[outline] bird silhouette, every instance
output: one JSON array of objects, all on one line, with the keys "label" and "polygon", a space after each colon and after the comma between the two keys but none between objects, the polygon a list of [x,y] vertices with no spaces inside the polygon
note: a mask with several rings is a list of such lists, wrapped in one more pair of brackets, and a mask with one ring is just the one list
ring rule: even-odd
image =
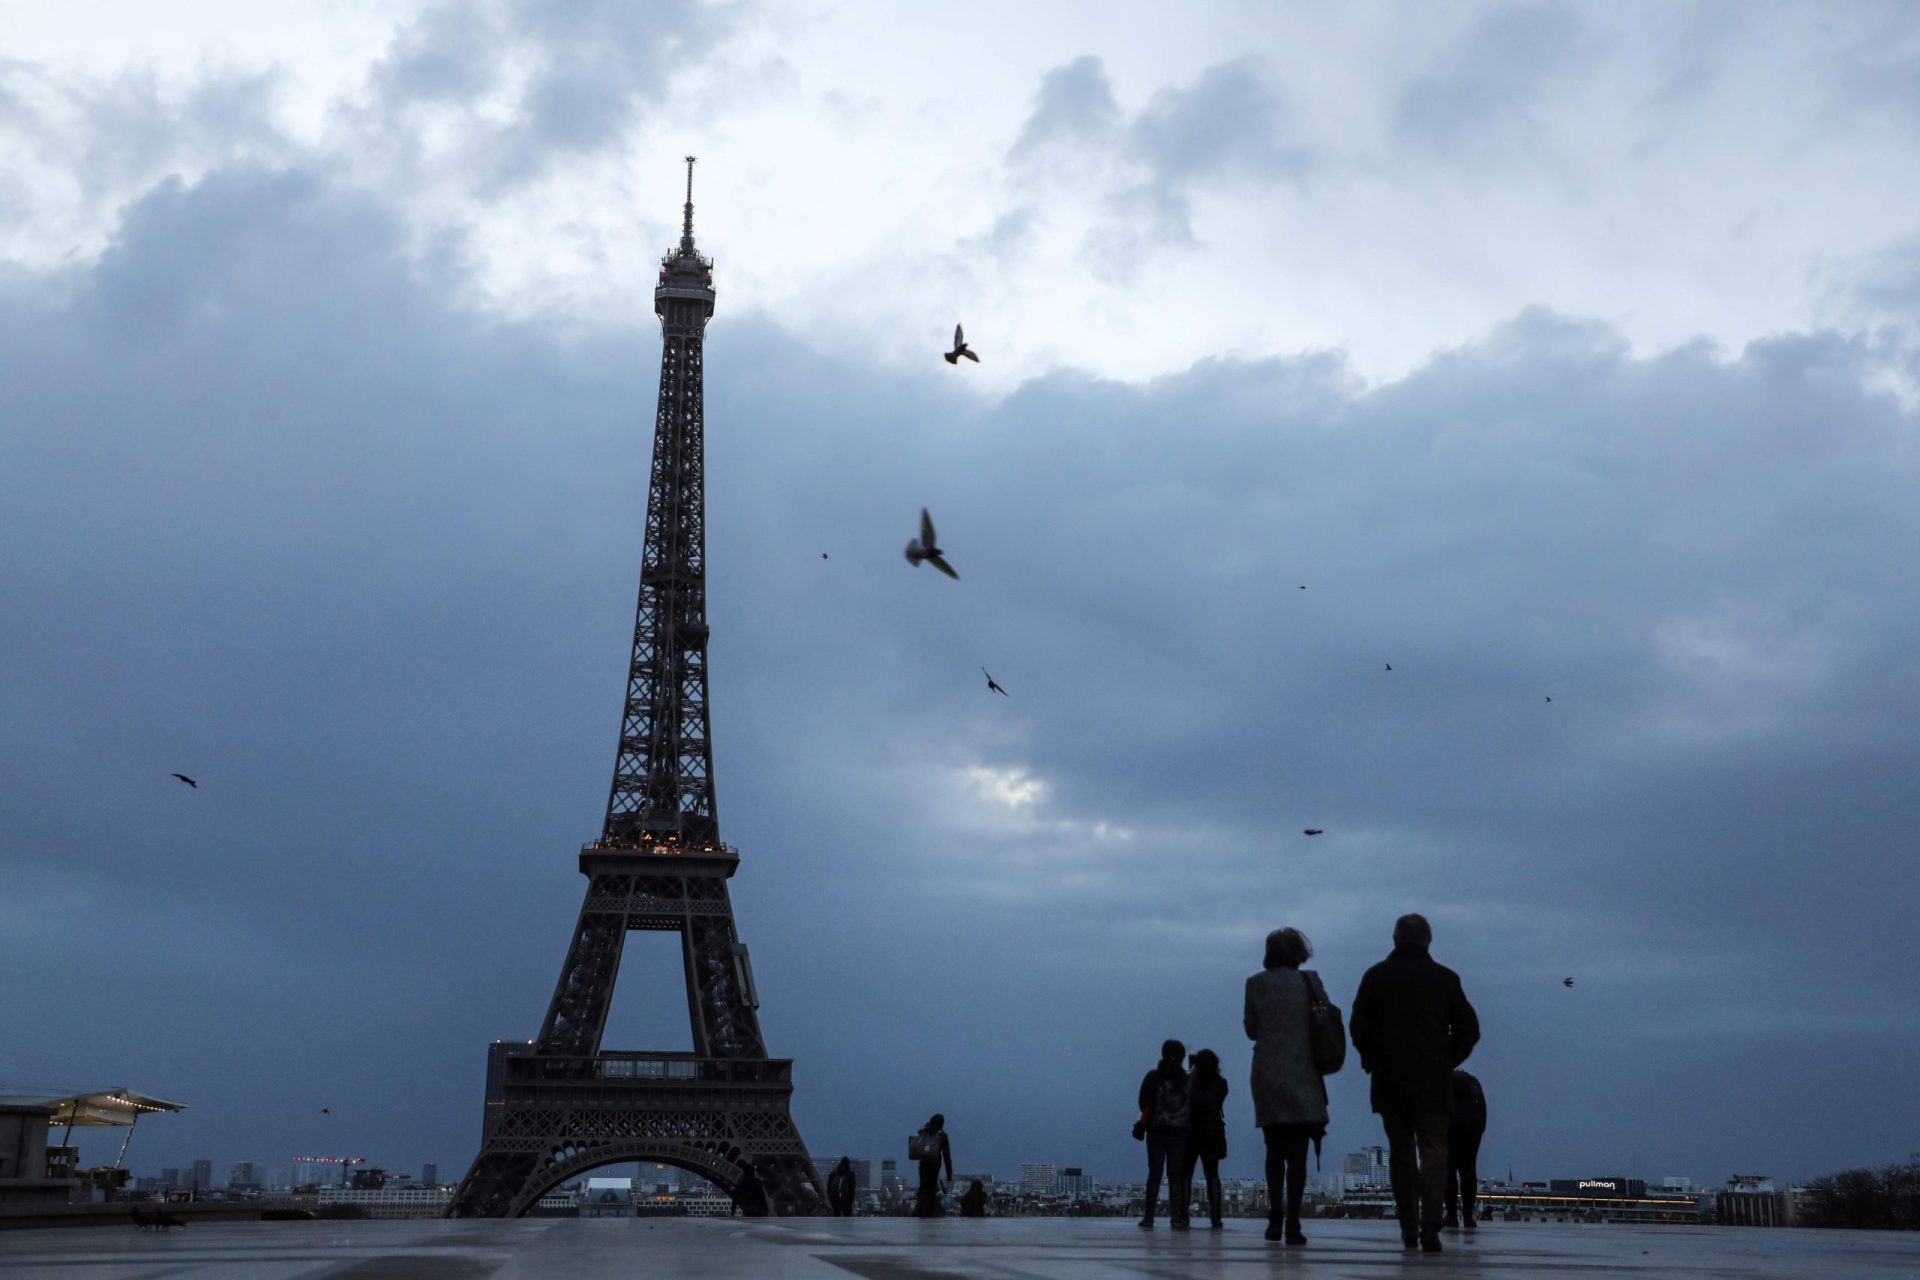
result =
[{"label": "bird silhouette", "polygon": [[905,549],[905,555],[909,563],[917,567],[923,561],[930,563],[937,569],[951,578],[958,580],[959,576],[944,558],[944,554],[937,545],[933,523],[927,510],[923,507],[921,515],[920,536],[909,541]]},{"label": "bird silhouette", "polygon": [[1570,976],[1563,979],[1563,986],[1567,988],[1572,988],[1575,984],[1575,980]]},{"label": "bird silhouette", "polygon": [[987,686],[990,691],[997,692],[1005,696],[1010,696],[1002,687],[998,685],[983,666],[981,669],[987,680]]},{"label": "bird silhouette", "polygon": [[1550,703],[1554,700],[1549,696],[1545,696],[1545,703]]},{"label": "bird silhouette", "polygon": [[1393,669],[1390,662],[1385,664],[1385,671],[1391,672]]},{"label": "bird silhouette", "polygon": [[327,1115],[330,1116],[330,1108],[324,1107],[321,1110],[323,1115]]},{"label": "bird silhouette", "polygon": [[171,776],[179,780],[191,788],[197,789],[197,780],[180,773],[172,773]]},{"label": "bird silhouette", "polygon": [[1323,834],[1323,829],[1313,828],[1304,829],[1303,834],[1310,837]]},{"label": "bird silhouette", "polygon": [[944,354],[944,359],[950,364],[956,364],[959,358],[964,357],[978,363],[979,357],[968,346],[964,338],[963,330],[961,324],[956,324],[954,336],[954,350]]},{"label": "bird silhouette", "polygon": [[822,560],[826,560],[829,558],[828,553],[820,553],[820,557]]}]

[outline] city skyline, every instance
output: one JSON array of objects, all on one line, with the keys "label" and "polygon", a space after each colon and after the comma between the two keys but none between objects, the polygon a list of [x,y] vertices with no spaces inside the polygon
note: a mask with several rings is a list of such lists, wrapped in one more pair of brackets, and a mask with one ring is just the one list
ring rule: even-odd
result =
[{"label": "city skyline", "polygon": [[[483,1043],[535,1036],[578,894],[577,849],[600,830],[633,606],[660,338],[646,299],[678,225],[682,154],[700,154],[701,245],[723,273],[705,360],[715,766],[770,1050],[795,1059],[793,1117],[815,1151],[895,1149],[933,1111],[947,1114],[957,1167],[1009,1170],[1037,1157],[1115,1173],[1130,1160],[1133,1090],[1169,1034],[1226,1063],[1231,1177],[1258,1172],[1240,999],[1268,928],[1298,925],[1343,1007],[1403,910],[1423,910],[1482,1018],[1488,1166],[1792,1179],[1906,1156],[1920,1033],[1909,1012],[1920,613],[1911,603],[1920,319],[1911,10],[1524,5],[1213,7],[1170,25],[1151,7],[984,10],[972,26],[758,3],[673,10],[418,2],[393,8],[13,10],[0,95],[0,770],[0,1023],[0,1077],[146,1089],[188,1108],[139,1127],[130,1162],[183,1168],[210,1152],[415,1153],[454,1176],[477,1149]],[[688,1050],[678,954],[632,939],[607,1046]],[[1380,1141],[1357,1062],[1332,1079],[1330,1152]],[[899,547],[927,506],[962,580],[909,569]],[[866,55],[863,22],[900,33],[890,58]],[[941,361],[958,319],[980,365]]]}]

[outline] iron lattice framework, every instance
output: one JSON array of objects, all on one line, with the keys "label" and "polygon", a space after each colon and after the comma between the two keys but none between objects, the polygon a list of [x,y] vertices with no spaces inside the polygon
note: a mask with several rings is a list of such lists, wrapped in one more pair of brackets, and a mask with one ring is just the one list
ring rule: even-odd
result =
[{"label": "iron lattice framework", "polygon": [[[704,548],[703,339],[714,305],[711,262],[694,248],[690,157],[681,244],[663,260],[654,303],[663,327],[663,353],[635,631],[615,769],[601,839],[580,852],[580,870],[588,879],[585,900],[539,1037],[528,1042],[496,1042],[490,1049],[481,1150],[457,1192],[449,1216],[519,1216],[551,1189],[597,1166],[626,1161],[667,1162],[697,1173],[734,1195],[747,1212],[810,1213],[823,1203],[818,1175],[790,1116],[791,1062],[766,1058],[747,948],[737,938],[728,887],[739,858],[719,840],[709,732]],[[694,1048],[690,1054],[603,1051],[601,1043],[626,936],[635,929],[679,933]]]}]

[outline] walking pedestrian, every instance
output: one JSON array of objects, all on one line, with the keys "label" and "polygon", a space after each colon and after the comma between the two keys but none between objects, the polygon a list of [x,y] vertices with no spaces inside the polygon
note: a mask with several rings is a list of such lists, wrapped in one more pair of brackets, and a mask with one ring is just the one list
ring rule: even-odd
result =
[{"label": "walking pedestrian", "polygon": [[856,1180],[849,1157],[843,1156],[827,1178],[827,1195],[832,1215],[852,1217],[856,1190]]},{"label": "walking pedestrian", "polygon": [[1352,1040],[1364,1070],[1371,1074],[1371,1110],[1380,1115],[1389,1145],[1389,1174],[1404,1247],[1441,1252],[1439,1230],[1442,1219],[1453,1069],[1466,1059],[1479,1038],[1479,1022],[1456,973],[1430,959],[1431,926],[1422,915],[1408,913],[1395,923],[1392,954],[1367,970],[1354,1001],[1351,1020]]},{"label": "walking pedestrian", "polygon": [[1229,1086],[1221,1074],[1218,1056],[1208,1048],[1192,1054],[1189,1076],[1191,1115],[1183,1181],[1191,1190],[1196,1163],[1204,1170],[1210,1229],[1223,1229],[1222,1211],[1223,1195],[1218,1163],[1227,1155],[1227,1143],[1223,1109]]},{"label": "walking pedestrian", "polygon": [[1303,1246],[1306,1242],[1299,1220],[1305,1185],[1307,1149],[1323,1139],[1328,1123],[1327,1090],[1315,1061],[1309,1024],[1311,1003],[1319,979],[1299,967],[1313,954],[1310,942],[1298,929],[1286,926],[1267,935],[1262,971],[1246,981],[1244,1029],[1255,1044],[1251,1085],[1256,1121],[1266,1142],[1266,1168],[1270,1206],[1265,1239]]},{"label": "walking pedestrian", "polygon": [[[1455,1069],[1452,1075],[1451,1113],[1448,1134],[1447,1164],[1448,1174],[1445,1194],[1444,1221],[1449,1230],[1458,1225],[1470,1233],[1476,1230],[1477,1155],[1487,1125],[1487,1108],[1483,1089],[1476,1077],[1462,1069]],[[1456,1202],[1461,1215],[1456,1219]]]},{"label": "walking pedestrian", "polygon": [[935,1113],[917,1134],[919,1180],[915,1211],[917,1217],[944,1217],[940,1196],[945,1187],[940,1174],[944,1164],[945,1182],[951,1182],[953,1171],[949,1138],[944,1129],[944,1115]]},{"label": "walking pedestrian", "polygon": [[1186,1178],[1186,1149],[1191,1117],[1190,1083],[1183,1065],[1186,1053],[1183,1043],[1172,1038],[1163,1043],[1160,1062],[1144,1076],[1137,1101],[1142,1114],[1134,1135],[1146,1139],[1149,1170],[1144,1211],[1138,1226],[1150,1230],[1154,1225],[1157,1202],[1164,1172],[1168,1185],[1171,1230],[1188,1230],[1190,1187]]}]

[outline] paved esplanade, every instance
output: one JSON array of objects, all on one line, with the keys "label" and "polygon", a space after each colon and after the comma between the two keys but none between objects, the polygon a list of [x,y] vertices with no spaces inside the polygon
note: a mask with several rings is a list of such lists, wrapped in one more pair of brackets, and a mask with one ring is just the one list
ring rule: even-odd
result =
[{"label": "paved esplanade", "polygon": [[10,1280],[215,1276],[280,1280],[363,1277],[428,1280],[534,1277],[670,1277],[678,1280],[1126,1280],[1185,1277],[1474,1277],[1597,1276],[1771,1278],[1920,1276],[1920,1238],[1910,1233],[1495,1224],[1435,1257],[1402,1251],[1391,1222],[1306,1222],[1313,1243],[1302,1249],[1278,1249],[1262,1240],[1260,1221],[1232,1220],[1224,1232],[1142,1233],[1128,1220],[733,1219],[566,1219],[200,1224],[161,1235],[124,1228],[51,1229],[0,1233],[0,1275]]}]

